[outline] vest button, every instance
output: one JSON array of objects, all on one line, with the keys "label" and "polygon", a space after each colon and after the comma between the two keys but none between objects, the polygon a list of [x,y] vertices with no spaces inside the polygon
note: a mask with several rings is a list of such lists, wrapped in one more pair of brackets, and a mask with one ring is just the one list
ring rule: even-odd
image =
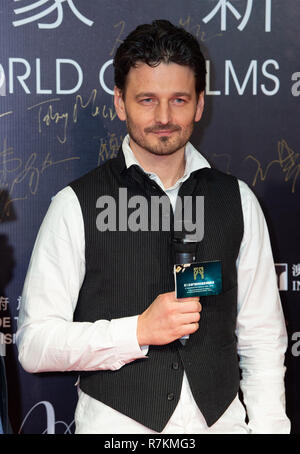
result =
[{"label": "vest button", "polygon": [[172,401],[173,400],[175,396],[174,397],[174,393],[170,393],[167,395],[167,399],[170,401]]},{"label": "vest button", "polygon": [[172,369],[174,370],[178,370],[179,368],[179,363],[177,362],[173,362],[172,365]]}]

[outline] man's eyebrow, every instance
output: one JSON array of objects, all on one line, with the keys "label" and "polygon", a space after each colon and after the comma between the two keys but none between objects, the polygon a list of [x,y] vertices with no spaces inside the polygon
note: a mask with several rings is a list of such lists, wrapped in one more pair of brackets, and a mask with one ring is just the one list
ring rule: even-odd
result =
[{"label": "man's eyebrow", "polygon": [[[141,92],[136,95],[135,98],[139,99],[140,98],[149,98],[154,97],[157,95],[153,92]],[[189,99],[192,97],[190,93],[186,92],[176,92],[172,94],[172,97],[185,97]]]},{"label": "man's eyebrow", "polygon": [[185,97],[191,99],[192,95],[190,93],[186,92],[175,92],[173,96],[176,97]]},{"label": "man's eyebrow", "polygon": [[149,98],[157,96],[154,94],[156,93],[150,92],[142,92],[140,93],[139,93],[134,97],[139,98]]}]

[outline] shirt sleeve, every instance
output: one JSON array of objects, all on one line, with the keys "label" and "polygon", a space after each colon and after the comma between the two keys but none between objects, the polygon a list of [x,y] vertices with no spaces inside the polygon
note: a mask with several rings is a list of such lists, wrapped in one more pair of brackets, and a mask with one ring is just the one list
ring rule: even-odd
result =
[{"label": "shirt sleeve", "polygon": [[238,307],[237,328],[238,352],[240,359],[240,367],[242,372],[241,389],[249,420],[248,427],[252,433],[290,433],[290,422],[286,415],[285,408],[285,396],[284,377],[285,373],[284,358],[287,345],[287,339],[286,328],[280,300],[275,269],[273,259],[268,231],[263,213],[255,196],[248,186],[240,181],[240,189],[243,209],[244,223],[244,234],[237,263],[238,277]]},{"label": "shirt sleeve", "polygon": [[76,370],[81,371],[108,369],[115,370],[136,359],[145,357],[146,351],[141,349],[138,344],[136,335],[137,323],[137,316],[128,317],[111,320],[99,320],[93,323],[73,321],[73,315],[85,273],[85,250],[84,227],[80,205],[76,196],[71,187],[66,187],[53,198],[38,234],[32,254],[23,289],[16,341],[19,352],[19,359],[24,369],[29,372],[62,371]]}]

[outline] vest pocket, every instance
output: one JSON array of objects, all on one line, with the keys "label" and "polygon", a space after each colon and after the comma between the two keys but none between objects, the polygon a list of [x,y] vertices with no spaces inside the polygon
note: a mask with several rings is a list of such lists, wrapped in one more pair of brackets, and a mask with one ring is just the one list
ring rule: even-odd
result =
[{"label": "vest pocket", "polygon": [[200,301],[202,306],[201,316],[199,326],[199,335],[202,339],[203,344],[209,348],[212,347],[216,354],[220,350],[226,349],[230,350],[230,347],[235,348],[236,338],[235,334],[237,311],[237,286],[232,288],[221,294],[207,297],[200,297]]}]

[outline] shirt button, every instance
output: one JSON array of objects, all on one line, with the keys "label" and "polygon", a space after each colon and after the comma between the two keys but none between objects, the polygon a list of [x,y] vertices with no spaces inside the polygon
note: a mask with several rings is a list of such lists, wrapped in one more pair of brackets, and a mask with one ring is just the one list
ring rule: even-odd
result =
[{"label": "shirt button", "polygon": [[173,400],[175,396],[174,397],[174,393],[170,393],[167,395],[167,399],[170,401],[172,401]]},{"label": "shirt button", "polygon": [[173,362],[172,365],[172,369],[177,370],[179,369],[179,363],[177,362]]}]

